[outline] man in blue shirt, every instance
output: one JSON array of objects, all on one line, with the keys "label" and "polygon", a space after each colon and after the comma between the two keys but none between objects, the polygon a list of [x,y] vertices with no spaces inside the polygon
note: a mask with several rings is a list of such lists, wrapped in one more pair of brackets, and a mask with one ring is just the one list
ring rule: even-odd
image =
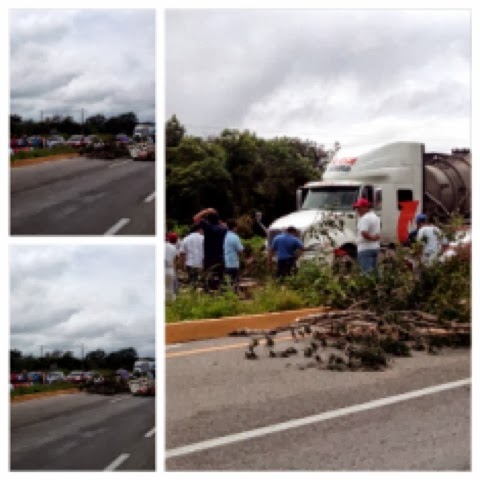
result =
[{"label": "man in blue shirt", "polygon": [[273,260],[273,254],[276,253],[277,265],[276,276],[282,278],[291,274],[295,267],[296,260],[303,252],[303,244],[297,237],[297,230],[292,226],[287,228],[286,232],[281,233],[274,238],[269,251],[269,263],[272,264]]},{"label": "man in blue shirt", "polygon": [[225,272],[230,278],[231,283],[236,292],[238,289],[240,261],[240,254],[244,248],[239,237],[236,233],[237,228],[237,224],[235,220],[228,220],[227,223],[228,230],[225,236],[224,245],[224,250]]}]

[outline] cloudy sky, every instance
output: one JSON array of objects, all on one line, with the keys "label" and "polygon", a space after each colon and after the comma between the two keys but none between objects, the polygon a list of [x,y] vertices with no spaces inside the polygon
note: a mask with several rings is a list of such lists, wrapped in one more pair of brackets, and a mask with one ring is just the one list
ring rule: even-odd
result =
[{"label": "cloudy sky", "polygon": [[470,76],[471,42],[470,13],[465,10],[292,10],[169,10],[166,16],[166,112],[168,117],[175,113],[191,134],[204,135],[217,134],[224,128],[250,129],[265,137],[288,135],[311,139],[329,146],[337,139],[345,147],[357,148],[397,140],[421,141],[430,149],[449,151],[453,147],[470,147]]},{"label": "cloudy sky", "polygon": [[81,344],[85,345],[85,354],[99,347],[108,352],[134,346],[140,356],[155,356],[155,270],[154,247],[150,246],[16,246],[10,248],[11,293],[10,304],[10,347],[26,353],[40,354],[40,346],[44,344],[44,352],[55,350],[71,350],[77,357],[81,357]]},{"label": "cloudy sky", "polygon": [[40,111],[45,110],[44,115],[70,115],[77,121],[81,121],[80,109],[85,108],[85,118],[97,114],[110,116],[131,111],[137,114],[140,121],[153,121],[155,117],[155,10],[47,10],[10,10],[10,111],[26,118],[40,119]]}]

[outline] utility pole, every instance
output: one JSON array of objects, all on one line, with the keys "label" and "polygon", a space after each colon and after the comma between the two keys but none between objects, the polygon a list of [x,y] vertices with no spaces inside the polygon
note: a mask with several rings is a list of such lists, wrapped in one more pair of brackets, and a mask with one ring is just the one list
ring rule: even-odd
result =
[{"label": "utility pole", "polygon": [[84,108],[82,108],[81,110],[81,114],[82,130],[82,136],[84,136]]}]

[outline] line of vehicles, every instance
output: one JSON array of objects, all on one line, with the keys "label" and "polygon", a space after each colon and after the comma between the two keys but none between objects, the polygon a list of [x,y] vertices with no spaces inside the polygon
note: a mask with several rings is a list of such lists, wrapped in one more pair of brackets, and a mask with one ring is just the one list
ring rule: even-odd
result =
[{"label": "line of vehicles", "polygon": [[[105,144],[100,135],[88,135],[78,134],[72,135],[68,138],[56,133],[47,136],[37,135],[30,136],[12,137],[10,141],[10,153],[12,154],[21,151],[28,151],[37,148],[53,148],[67,146],[74,148],[80,148],[92,146],[95,148],[102,148]],[[151,123],[140,123],[135,126],[131,136],[124,133],[119,133],[114,136],[114,143],[127,146],[129,151],[133,151],[132,158],[146,156],[149,152],[154,151],[155,137],[155,124]]]},{"label": "line of vehicles", "polygon": [[151,359],[139,359],[134,363],[132,373],[124,369],[119,369],[113,372],[89,371],[74,370],[67,374],[60,370],[45,372],[31,372],[11,373],[10,378],[10,390],[21,387],[26,387],[33,386],[37,384],[72,384],[77,386],[88,393],[112,394],[116,393],[129,391],[135,395],[155,395],[155,361]]}]

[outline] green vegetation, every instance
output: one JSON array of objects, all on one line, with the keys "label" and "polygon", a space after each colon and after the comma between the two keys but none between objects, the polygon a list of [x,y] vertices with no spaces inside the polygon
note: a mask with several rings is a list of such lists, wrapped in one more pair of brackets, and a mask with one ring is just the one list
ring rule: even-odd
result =
[{"label": "green vegetation", "polygon": [[253,132],[224,129],[218,136],[213,136],[206,139],[186,135],[186,131],[174,115],[166,124],[166,195],[167,229],[171,229],[177,224],[191,224],[192,216],[203,208],[212,206],[217,208],[221,217],[225,219],[232,217],[240,219],[239,232],[242,237],[252,236],[251,226],[247,218],[252,218],[255,211],[262,211],[266,224],[295,208],[295,191],[298,186],[312,179],[317,179],[322,175],[317,164],[328,155],[323,147],[313,142],[286,137],[270,139],[259,138]]},{"label": "green vegetation", "polygon": [[70,383],[54,383],[52,384],[44,384],[46,385],[39,384],[35,384],[31,386],[21,386],[16,388],[10,392],[10,397],[12,398],[29,394],[35,393],[52,392],[62,390],[71,389],[75,389],[79,387]]},{"label": "green vegetation", "polygon": [[57,146],[59,147],[50,148],[34,149],[27,151],[20,151],[10,156],[10,159],[12,163],[16,161],[21,160],[33,158],[45,157],[60,154],[74,153],[79,151],[71,147],[67,146]]},{"label": "green vegetation", "polygon": [[24,355],[21,351],[14,349],[10,351],[10,368],[11,372],[22,372],[39,371],[46,372],[52,370],[60,370],[65,373],[74,370],[114,371],[121,368],[131,370],[135,361],[139,358],[137,352],[134,348],[130,347],[107,353],[101,349],[92,350],[87,353],[83,359],[77,357],[70,351],[56,351],[45,353],[44,356],[38,357],[31,355]]},{"label": "green vegetation", "polygon": [[70,116],[61,117],[56,115],[45,117],[43,121],[35,121],[31,119],[25,119],[16,114],[10,114],[10,131],[12,137],[16,137],[36,135],[49,135],[52,133],[59,133],[65,137],[75,134],[79,134],[83,133],[85,135],[96,134],[100,136],[107,135],[114,135],[120,133],[131,135],[136,124],[140,122],[134,112],[127,112],[111,117],[106,117],[100,114],[87,117],[83,125],[75,120]]},{"label": "green vegetation", "polygon": [[[166,318],[168,323],[191,319],[216,318],[227,316],[271,312],[309,307],[324,306],[342,309],[353,307],[384,314],[389,311],[418,310],[436,315],[440,322],[454,320],[461,322],[470,322],[471,316],[471,260],[456,256],[442,263],[438,262],[428,268],[420,267],[414,271],[407,267],[405,262],[407,249],[398,248],[396,252],[392,252],[382,261],[379,278],[362,274],[355,263],[346,271],[339,271],[326,264],[314,262],[303,262],[300,266],[297,274],[280,283],[272,280],[266,266],[265,254],[257,250],[248,261],[252,264],[260,265],[257,276],[253,275],[260,285],[252,291],[249,300],[241,300],[231,291],[214,294],[185,290],[180,292],[175,302],[166,305]],[[398,344],[384,345],[387,350],[398,350]],[[409,355],[407,351],[398,352],[398,354]]]}]

